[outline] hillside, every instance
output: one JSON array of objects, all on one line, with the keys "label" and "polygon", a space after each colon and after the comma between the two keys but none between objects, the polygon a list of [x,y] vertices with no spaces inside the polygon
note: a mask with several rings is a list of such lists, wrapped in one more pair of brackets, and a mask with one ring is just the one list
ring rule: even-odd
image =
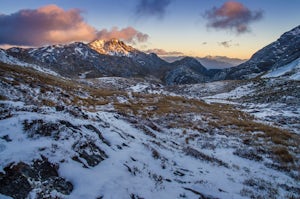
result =
[{"label": "hillside", "polygon": [[[284,198],[288,196],[300,197],[300,190],[298,186],[299,174],[299,146],[300,136],[284,126],[270,125],[254,115],[238,110],[234,104],[212,103],[211,99],[221,99],[215,95],[224,92],[225,88],[232,90],[239,82],[220,83],[224,88],[206,91],[199,88],[198,93],[204,95],[200,98],[192,94],[190,89],[186,94],[176,94],[166,87],[158,86],[139,80],[105,78],[78,81],[45,74],[25,67],[1,64],[1,107],[0,134],[1,164],[0,193],[15,198],[23,198],[27,196],[31,198],[109,198],[123,195],[130,198],[150,198],[154,197],[175,198],[193,198],[197,197],[208,198],[234,198],[267,197]],[[214,82],[206,86],[219,87]],[[119,91],[119,85],[124,85],[123,89]]]}]

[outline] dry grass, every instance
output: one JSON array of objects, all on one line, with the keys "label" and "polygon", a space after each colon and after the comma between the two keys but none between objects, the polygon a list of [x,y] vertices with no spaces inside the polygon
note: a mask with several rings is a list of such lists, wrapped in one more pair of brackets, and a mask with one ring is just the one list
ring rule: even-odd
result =
[{"label": "dry grass", "polygon": [[2,100],[3,101],[8,99],[6,96],[0,95],[0,100]]},{"label": "dry grass", "polygon": [[278,147],[273,147],[272,150],[273,153],[276,157],[280,163],[292,163],[294,162],[294,158],[289,152],[286,147],[280,147],[276,146]]},{"label": "dry grass", "polygon": [[[300,137],[282,129],[264,124],[255,122],[253,117],[248,114],[238,110],[230,105],[220,104],[208,104],[200,100],[192,99],[188,99],[178,96],[171,96],[152,94],[132,93],[131,99],[126,92],[107,89],[100,89],[74,81],[44,74],[28,68],[0,64],[0,75],[1,81],[14,85],[23,84],[27,84],[34,88],[41,87],[41,93],[54,92],[59,88],[61,91],[61,101],[68,105],[75,105],[89,109],[112,103],[117,111],[124,115],[133,115],[138,118],[145,120],[157,120],[162,123],[161,125],[168,128],[176,128],[189,129],[203,133],[208,133],[216,129],[221,132],[234,136],[242,136],[251,141],[251,145],[264,145],[266,150],[274,154],[276,160],[285,163],[299,163],[290,151],[290,147],[294,147],[294,154],[300,153],[299,145],[300,141]],[[57,105],[53,101],[45,99],[41,101],[44,105],[51,106]],[[9,81],[2,78],[8,74],[19,82],[13,81]],[[129,100],[125,103],[120,103],[117,99],[120,95]],[[197,137],[192,136],[186,135],[186,144],[190,142]],[[200,115],[202,119],[196,122],[190,119],[196,115]],[[88,97],[83,97],[77,93],[87,93]],[[5,96],[0,96],[0,100],[6,100]],[[258,134],[253,134],[253,132],[261,132]]]}]

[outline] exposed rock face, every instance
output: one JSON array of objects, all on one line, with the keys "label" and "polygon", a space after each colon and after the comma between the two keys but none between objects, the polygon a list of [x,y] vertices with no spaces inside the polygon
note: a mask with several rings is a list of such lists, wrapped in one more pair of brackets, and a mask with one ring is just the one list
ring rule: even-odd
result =
[{"label": "exposed rock face", "polygon": [[111,39],[113,40],[104,41],[106,40],[96,40],[90,43],[89,44],[90,48],[91,48],[101,54],[104,54],[114,56],[125,56],[129,57],[133,56],[134,53],[138,51],[132,47],[127,45],[122,41],[115,39]]}]

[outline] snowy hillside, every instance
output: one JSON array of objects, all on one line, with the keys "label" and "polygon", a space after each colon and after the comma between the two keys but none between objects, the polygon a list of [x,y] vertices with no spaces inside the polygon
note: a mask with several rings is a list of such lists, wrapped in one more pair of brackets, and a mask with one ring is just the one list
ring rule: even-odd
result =
[{"label": "snowy hillside", "polygon": [[21,61],[14,57],[9,55],[2,49],[0,49],[0,62],[7,64],[20,66],[33,68],[34,69],[38,71],[43,72],[49,74],[58,76],[58,74],[51,70],[34,64],[31,64]]},{"label": "snowy hillside", "polygon": [[[228,82],[180,86],[166,87],[139,80],[120,78],[103,78],[77,81],[44,74],[28,68],[0,64],[0,116],[0,197],[27,198],[162,198],[298,198],[300,194],[299,180],[300,150],[299,146],[300,136],[287,128],[280,128],[275,125],[269,125],[250,114],[240,111],[237,107],[219,103],[213,103],[212,99],[217,98],[232,101],[238,105],[243,96],[248,96],[258,83]],[[199,96],[191,94],[198,89]],[[219,95],[227,90],[230,94],[226,95]],[[209,103],[202,101],[210,98]],[[200,92],[205,92],[201,97]]]},{"label": "snowy hillside", "polygon": [[300,80],[300,57],[292,62],[284,66],[279,67],[272,70],[266,74],[261,77],[265,78],[280,77],[288,76],[287,77],[293,80]]}]

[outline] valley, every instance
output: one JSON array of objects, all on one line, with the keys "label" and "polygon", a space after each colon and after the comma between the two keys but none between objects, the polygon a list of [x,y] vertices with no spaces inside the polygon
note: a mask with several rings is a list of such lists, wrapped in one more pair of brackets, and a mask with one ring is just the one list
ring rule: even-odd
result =
[{"label": "valley", "polygon": [[[87,44],[75,43],[64,46],[51,46],[34,49],[14,48],[0,51],[0,198],[120,198],[194,198],[212,199],[217,198],[300,198],[300,122],[300,79],[299,50],[300,34],[299,26],[285,34],[270,47],[265,48],[254,55],[252,59],[236,67],[214,71],[208,70],[193,58],[187,58],[171,63],[166,63],[154,54],[146,54],[126,46],[127,52],[110,50],[108,54],[91,49]],[[113,40],[120,48],[125,43]],[[283,42],[288,38],[295,42]],[[288,50],[280,51],[281,47]]]}]

